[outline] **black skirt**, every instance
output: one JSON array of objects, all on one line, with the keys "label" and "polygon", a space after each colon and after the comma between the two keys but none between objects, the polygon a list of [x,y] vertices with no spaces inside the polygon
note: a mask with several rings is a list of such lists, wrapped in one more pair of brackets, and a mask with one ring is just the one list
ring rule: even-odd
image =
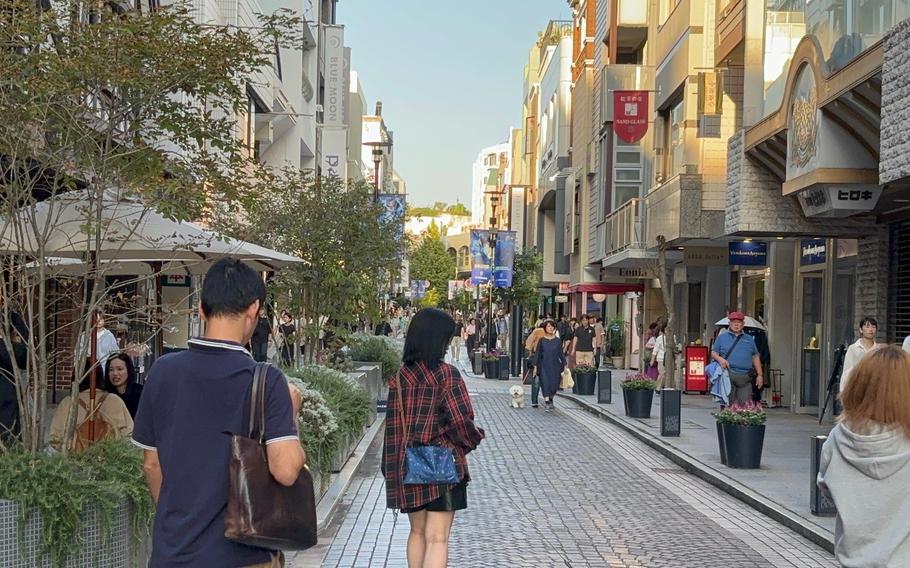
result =
[{"label": "black skirt", "polygon": [[433,512],[450,512],[467,509],[467,504],[466,481],[462,481],[453,488],[445,490],[438,498],[415,508],[409,508],[401,509],[401,513],[411,513],[425,510]]}]

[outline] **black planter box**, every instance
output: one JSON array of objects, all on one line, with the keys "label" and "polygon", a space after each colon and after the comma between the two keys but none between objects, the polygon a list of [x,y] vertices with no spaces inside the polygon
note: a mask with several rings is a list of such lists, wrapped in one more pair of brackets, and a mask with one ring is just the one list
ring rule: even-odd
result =
[{"label": "black planter box", "polygon": [[597,374],[596,372],[582,373],[576,373],[574,378],[575,382],[575,389],[579,395],[595,395],[596,380]]},{"label": "black planter box", "polygon": [[498,359],[490,360],[488,359],[483,361],[484,376],[488,379],[499,379],[500,364]]},{"label": "black planter box", "polygon": [[624,402],[626,415],[633,418],[650,418],[651,408],[653,399],[654,391],[650,389],[623,389]]},{"label": "black planter box", "polygon": [[598,403],[607,404],[612,404],[612,376],[610,370],[602,369],[597,371],[597,389]]},{"label": "black planter box", "polygon": [[718,442],[721,464],[724,465],[728,465],[728,458],[727,456],[725,439],[723,433],[723,426],[720,422],[716,422],[716,427]]},{"label": "black planter box", "polygon": [[474,351],[471,358],[473,374],[477,375],[481,375],[484,373],[483,360],[483,351]]},{"label": "black planter box", "polygon": [[722,424],[722,430],[727,458],[727,466],[732,468],[745,469],[759,469],[760,465],[765,431],[765,425],[744,425]]},{"label": "black planter box", "polygon": [[813,515],[822,516],[832,516],[836,515],[836,507],[833,501],[827,493],[819,488],[817,484],[817,477],[820,465],[821,449],[828,436],[816,436],[811,439],[811,449],[812,455],[810,473],[810,510]]},{"label": "black planter box", "polygon": [[510,355],[506,354],[507,355],[499,355],[499,380],[509,380],[511,375],[510,364]]},{"label": "black planter box", "polygon": [[670,437],[678,437],[681,433],[681,391],[673,389],[663,389],[661,392],[660,415],[661,436]]}]

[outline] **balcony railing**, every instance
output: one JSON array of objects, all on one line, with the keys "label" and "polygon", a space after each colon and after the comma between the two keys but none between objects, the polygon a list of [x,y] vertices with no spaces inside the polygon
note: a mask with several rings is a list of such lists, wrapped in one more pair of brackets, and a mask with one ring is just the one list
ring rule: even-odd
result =
[{"label": "balcony railing", "polygon": [[607,216],[604,223],[604,257],[608,257],[633,248],[637,249],[644,248],[644,242],[640,221],[640,199],[632,199],[627,202]]},{"label": "balcony railing", "polygon": [[618,64],[604,65],[601,78],[602,84],[602,112],[603,122],[612,122],[614,118],[613,99],[613,92],[619,90],[639,90],[650,91],[654,89],[654,79],[655,75],[653,66]]}]

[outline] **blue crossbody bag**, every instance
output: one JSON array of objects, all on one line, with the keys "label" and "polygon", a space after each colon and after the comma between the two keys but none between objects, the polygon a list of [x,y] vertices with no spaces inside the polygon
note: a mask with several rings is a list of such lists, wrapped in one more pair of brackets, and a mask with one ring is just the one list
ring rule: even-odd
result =
[{"label": "blue crossbody bag", "polygon": [[456,484],[461,481],[455,466],[454,454],[450,448],[434,445],[410,445],[408,441],[408,426],[405,418],[404,403],[399,387],[398,398],[400,419],[404,430],[403,442],[405,446],[405,473],[402,483],[406,485],[443,484]]}]

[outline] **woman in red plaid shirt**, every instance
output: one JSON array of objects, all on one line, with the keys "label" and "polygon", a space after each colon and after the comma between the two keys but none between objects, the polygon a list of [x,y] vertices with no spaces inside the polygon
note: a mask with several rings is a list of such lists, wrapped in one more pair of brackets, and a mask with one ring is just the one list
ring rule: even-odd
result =
[{"label": "woman in red plaid shirt", "polygon": [[[411,322],[405,342],[402,367],[397,376],[390,380],[382,468],[386,481],[387,506],[408,514],[411,528],[407,548],[409,568],[434,568],[447,566],[449,535],[456,510],[467,508],[467,484],[470,478],[465,454],[476,448],[484,436],[484,431],[475,425],[473,408],[464,382],[456,368],[443,361],[455,328],[455,321],[448,313],[435,309],[424,309],[417,313]],[[408,444],[445,446],[452,449],[461,483],[450,485],[406,485],[401,483],[405,473],[405,449]],[[402,413],[407,424],[402,424]]]}]

